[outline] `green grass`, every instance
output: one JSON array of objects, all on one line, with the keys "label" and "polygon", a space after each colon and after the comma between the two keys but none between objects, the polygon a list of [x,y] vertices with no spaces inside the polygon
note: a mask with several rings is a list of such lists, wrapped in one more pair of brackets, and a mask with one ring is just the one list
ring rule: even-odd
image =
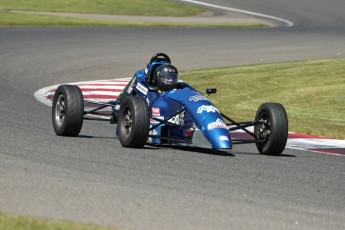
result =
[{"label": "green grass", "polygon": [[243,27],[267,27],[267,25],[259,24],[244,24],[240,23],[232,24],[208,24],[186,23],[159,22],[117,21],[89,19],[85,19],[73,17],[53,16],[34,14],[22,14],[10,12],[14,10],[33,12],[31,11],[64,12],[72,13],[105,14],[125,15],[148,16],[173,16],[177,17],[182,16],[193,16],[206,11],[204,8],[194,6],[178,4],[176,2],[165,0],[97,0],[93,1],[87,0],[24,0],[0,0],[0,26],[115,26],[138,27],[225,27],[230,28]]},{"label": "green grass", "polygon": [[208,24],[179,23],[159,22],[141,22],[118,21],[98,20],[75,18],[71,17],[53,16],[48,15],[28,14],[20,14],[14,13],[0,12],[0,25],[5,26],[108,26],[131,27],[194,27],[192,28],[201,27],[229,27],[233,28],[238,27],[256,27],[254,28],[262,27],[266,27],[265,25],[255,24],[214,24],[216,25]]},{"label": "green grass", "polygon": [[166,0],[92,0],[40,0],[0,0],[0,10],[13,10],[36,11],[64,12],[85,13],[109,14],[126,15],[160,16],[191,16],[196,15],[205,11],[205,9],[198,7],[178,4],[174,2]]},{"label": "green grass", "polygon": [[[112,26],[116,25],[120,26],[121,23],[116,24],[117,23],[112,23],[108,21],[102,21],[94,20],[82,19],[67,17],[51,16],[43,15],[27,14],[5,13],[0,12],[0,24],[3,26]],[[123,25],[127,25],[124,22]]]},{"label": "green grass", "polygon": [[13,216],[1,213],[0,214],[0,229],[7,230],[115,230],[119,228],[102,227],[93,225],[89,225],[74,223],[66,221],[58,221],[48,220],[37,218],[26,217],[18,216]]},{"label": "green grass", "polygon": [[278,102],[283,104],[287,110],[289,121],[289,130],[294,132],[325,136],[345,139],[345,59],[334,59],[330,60],[318,60],[286,63],[259,65],[253,65],[216,69],[210,69],[190,72],[182,74],[182,79],[191,84],[204,93],[205,86],[218,88],[218,94],[209,97],[225,114],[228,114],[236,120],[253,120],[257,109],[262,102]]}]

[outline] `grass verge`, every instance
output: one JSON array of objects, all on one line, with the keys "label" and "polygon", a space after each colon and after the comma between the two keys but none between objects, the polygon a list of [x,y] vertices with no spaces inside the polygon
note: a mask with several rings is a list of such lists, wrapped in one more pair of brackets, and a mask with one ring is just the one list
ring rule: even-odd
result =
[{"label": "grass verge", "polygon": [[345,139],[345,59],[332,59],[330,60],[316,60],[274,64],[256,65],[251,65],[217,69],[209,69],[190,72],[182,74],[182,79],[194,86],[202,92],[208,87],[216,87],[219,93],[209,97],[214,103],[223,113],[228,114],[236,120],[253,120],[257,109],[262,102],[278,102],[283,104],[287,111],[289,120],[289,130],[295,132]]},{"label": "grass verge", "polygon": [[191,27],[195,28],[200,27],[214,27],[223,28],[221,27],[234,28],[238,27],[242,28],[246,27],[248,28],[253,27],[257,28],[262,27],[267,27],[266,25],[260,24],[206,24],[184,23],[155,22],[116,21],[104,20],[99,20],[85,19],[70,17],[55,16],[34,14],[22,14],[3,12],[0,11],[0,26],[103,26],[132,27]]},{"label": "grass verge", "polygon": [[13,10],[36,11],[63,12],[88,13],[106,14],[129,15],[154,16],[191,16],[199,14],[205,11],[206,9],[195,6],[177,4],[176,2],[164,0],[99,0],[95,1],[85,0],[29,0],[0,0],[0,10]]},{"label": "grass verge", "polygon": [[[46,15],[30,13],[32,11],[57,12],[73,13],[122,15],[147,16],[159,16],[182,17],[194,16],[206,11],[206,9],[194,6],[179,4],[176,2],[165,0],[99,0],[95,1],[83,0],[28,0],[0,0],[0,26],[112,26],[135,27],[202,27],[253,28],[268,27],[268,25],[252,23],[251,24],[239,23],[207,24],[193,23],[153,22],[99,20],[93,19]],[[16,10],[19,11],[28,11],[28,14],[22,14],[11,12]]]},{"label": "grass verge", "polygon": [[1,213],[0,214],[0,229],[13,230],[56,230],[102,230],[115,230],[119,228],[102,227],[94,225],[89,225],[81,224],[65,221],[58,221],[46,220],[37,218],[17,216],[13,216]]}]

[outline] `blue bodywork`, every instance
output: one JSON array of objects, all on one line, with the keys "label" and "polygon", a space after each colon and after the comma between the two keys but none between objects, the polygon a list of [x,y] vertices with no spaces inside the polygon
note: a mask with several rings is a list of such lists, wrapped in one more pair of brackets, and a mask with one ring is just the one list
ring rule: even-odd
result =
[{"label": "blue bodywork", "polygon": [[147,101],[151,118],[150,121],[150,134],[148,140],[149,143],[158,145],[163,144],[169,144],[189,146],[194,146],[209,147],[213,149],[232,149],[232,143],[229,130],[221,114],[215,106],[201,93],[185,82],[179,82],[177,89],[171,90],[167,92],[161,92],[149,84],[149,77],[156,67],[164,63],[160,62],[150,62],[145,69],[137,71],[134,76],[125,88],[119,98],[117,103],[121,103],[121,99],[129,95],[134,95],[143,97]]}]

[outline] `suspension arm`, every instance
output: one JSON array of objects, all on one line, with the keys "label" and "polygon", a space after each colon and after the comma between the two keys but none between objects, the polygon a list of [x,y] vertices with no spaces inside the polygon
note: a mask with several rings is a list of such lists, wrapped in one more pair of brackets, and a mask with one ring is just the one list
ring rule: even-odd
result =
[{"label": "suspension arm", "polygon": [[[252,126],[255,124],[251,125],[243,125],[244,124],[248,123],[246,122],[244,123],[238,123],[232,119],[226,116],[225,114],[221,113],[221,114],[225,119],[229,121],[233,124],[237,126],[237,128],[233,130],[235,130],[240,129],[241,129],[251,136],[255,138],[256,138],[254,134],[248,130],[246,128],[250,126]],[[230,128],[229,131],[229,132],[232,131],[232,130],[230,130],[234,128]],[[242,124],[242,126],[240,125]]]}]

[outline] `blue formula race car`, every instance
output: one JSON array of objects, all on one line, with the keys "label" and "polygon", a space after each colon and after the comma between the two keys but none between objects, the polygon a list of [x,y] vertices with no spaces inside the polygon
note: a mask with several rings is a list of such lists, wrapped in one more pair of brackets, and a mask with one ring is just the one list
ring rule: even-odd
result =
[{"label": "blue formula race car", "polygon": [[[179,80],[178,71],[171,63],[170,57],[163,53],[158,53],[153,56],[145,68],[136,72],[134,76],[125,87],[119,97],[107,103],[85,100],[79,87],[75,85],[60,85],[55,92],[52,109],[53,128],[58,136],[78,136],[82,127],[83,120],[106,120],[113,124],[117,124],[115,132],[123,147],[136,148],[142,148],[145,144],[160,145],[192,146],[215,149],[232,149],[233,144],[255,143],[260,153],[270,155],[280,155],[285,148],[288,136],[288,121],[286,111],[280,103],[264,103],[259,107],[254,121],[244,122],[237,122],[224,114],[204,95],[185,82]],[[111,108],[111,113],[106,117],[97,117],[99,111],[107,107]],[[247,139],[231,137],[234,132],[239,133],[246,134]],[[216,88],[209,88],[205,90],[207,95],[216,93]],[[90,109],[84,109],[85,102],[97,106]]]}]

